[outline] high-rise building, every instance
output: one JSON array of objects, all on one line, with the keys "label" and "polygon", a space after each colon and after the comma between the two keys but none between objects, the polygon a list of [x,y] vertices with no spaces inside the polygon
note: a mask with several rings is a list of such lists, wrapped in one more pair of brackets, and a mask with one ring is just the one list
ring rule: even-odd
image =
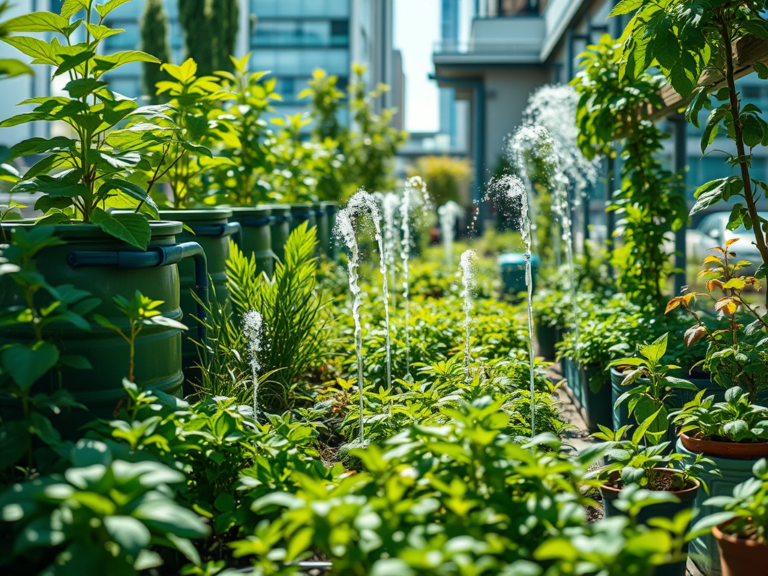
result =
[{"label": "high-rise building", "polygon": [[[381,83],[392,85],[395,80],[393,41],[392,0],[240,0],[240,30],[236,44],[236,57],[252,52],[251,66],[255,69],[270,71],[277,79],[276,89],[284,101],[275,105],[278,115],[293,114],[306,109],[306,101],[299,101],[298,96],[307,86],[314,70],[319,68],[339,77],[338,87],[344,91],[349,82],[352,64],[359,63],[367,66],[365,80],[372,88]],[[125,33],[108,38],[105,42],[106,52],[140,48],[140,20],[145,0],[137,0],[121,7],[110,15],[106,25],[124,29]],[[108,78],[113,89],[128,96],[137,97],[143,93],[141,63],[124,66]],[[178,19],[178,2],[184,0],[165,0],[169,21],[169,40],[174,62],[179,63],[185,58],[184,35]],[[380,107],[403,107],[393,91],[388,93],[376,104]]]},{"label": "high-rise building", "polygon": [[[439,132],[449,136],[451,147],[456,147],[458,131],[457,124],[457,106],[454,87],[442,87],[439,94],[440,102]],[[460,0],[441,0],[441,40],[446,43],[451,42],[457,43],[459,39],[459,16]]]}]

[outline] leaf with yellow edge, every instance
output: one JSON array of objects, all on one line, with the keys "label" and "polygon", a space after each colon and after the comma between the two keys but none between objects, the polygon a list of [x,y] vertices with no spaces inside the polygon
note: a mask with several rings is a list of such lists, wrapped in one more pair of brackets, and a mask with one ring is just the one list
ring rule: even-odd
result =
[{"label": "leaf with yellow edge", "polygon": [[704,259],[703,264],[706,264],[711,262],[714,263],[722,264],[723,263],[720,257],[713,255],[709,255]]},{"label": "leaf with yellow edge", "polygon": [[725,248],[727,249],[733,244],[739,241],[741,239],[739,238],[732,238],[728,240],[727,240],[725,244]]},{"label": "leaf with yellow edge", "polygon": [[738,301],[733,298],[728,297],[718,300],[715,304],[715,310],[724,314],[731,315],[735,314],[738,309],[739,305]]},{"label": "leaf with yellow edge", "polygon": [[746,282],[740,278],[731,278],[726,284],[722,286],[724,290],[725,289],[738,290],[742,290],[746,286]]},{"label": "leaf with yellow edge", "polygon": [[710,293],[711,292],[716,288],[723,289],[723,285],[721,281],[714,279],[707,282],[707,289]]},{"label": "leaf with yellow edge", "polygon": [[681,297],[676,297],[671,300],[668,303],[665,310],[665,314],[666,314],[678,307],[683,302],[683,298]]},{"label": "leaf with yellow edge", "polygon": [[706,334],[706,328],[700,325],[696,325],[691,327],[685,332],[684,339],[686,346],[690,347],[697,342],[703,338]]}]

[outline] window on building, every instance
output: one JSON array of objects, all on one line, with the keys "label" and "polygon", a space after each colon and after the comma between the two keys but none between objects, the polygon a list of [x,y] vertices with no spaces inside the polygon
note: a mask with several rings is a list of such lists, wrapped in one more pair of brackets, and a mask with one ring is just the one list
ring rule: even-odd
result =
[{"label": "window on building", "polygon": [[331,28],[331,44],[334,46],[345,46],[349,45],[349,20],[333,20],[330,22]]}]

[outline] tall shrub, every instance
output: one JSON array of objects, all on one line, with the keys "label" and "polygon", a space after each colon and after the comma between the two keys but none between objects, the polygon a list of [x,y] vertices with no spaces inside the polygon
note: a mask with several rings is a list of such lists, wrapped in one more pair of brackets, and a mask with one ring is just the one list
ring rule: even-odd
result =
[{"label": "tall shrub", "polygon": [[[169,63],[171,59],[168,43],[168,21],[163,0],[146,0],[141,21],[141,45],[143,51],[155,57],[163,63]],[[160,66],[154,63],[143,62],[143,82],[145,94],[149,95],[150,100],[154,105],[166,99],[156,93],[156,84],[168,76],[160,70]]]},{"label": "tall shrub", "polygon": [[619,270],[618,286],[637,304],[651,303],[657,308],[662,305],[662,291],[665,280],[673,271],[669,253],[665,250],[664,243],[672,241],[671,233],[681,227],[686,218],[686,204],[672,173],[664,169],[659,159],[666,136],[652,121],[642,119],[637,113],[642,105],[661,106],[658,95],[662,80],[649,74],[627,75],[620,72],[621,45],[605,34],[598,45],[589,47],[585,54],[582,69],[573,83],[580,96],[577,113],[577,121],[580,131],[578,142],[586,158],[613,153],[614,143],[621,146],[621,189],[615,193],[608,209],[619,212],[623,244],[614,251],[613,261]]}]

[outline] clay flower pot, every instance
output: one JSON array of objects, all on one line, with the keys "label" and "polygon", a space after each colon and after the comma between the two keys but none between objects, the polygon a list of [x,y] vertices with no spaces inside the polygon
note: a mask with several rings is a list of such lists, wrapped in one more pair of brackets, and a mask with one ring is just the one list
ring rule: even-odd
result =
[{"label": "clay flower pot", "polygon": [[701,439],[688,436],[684,434],[679,435],[684,447],[691,452],[721,458],[726,458],[740,460],[758,460],[768,456],[768,442],[754,443],[747,443],[725,442]]},{"label": "clay flower pot", "polygon": [[727,522],[713,528],[712,533],[717,541],[719,547],[722,572],[722,576],[768,576],[768,546],[760,544],[755,541],[724,533],[723,529],[731,522]]}]

